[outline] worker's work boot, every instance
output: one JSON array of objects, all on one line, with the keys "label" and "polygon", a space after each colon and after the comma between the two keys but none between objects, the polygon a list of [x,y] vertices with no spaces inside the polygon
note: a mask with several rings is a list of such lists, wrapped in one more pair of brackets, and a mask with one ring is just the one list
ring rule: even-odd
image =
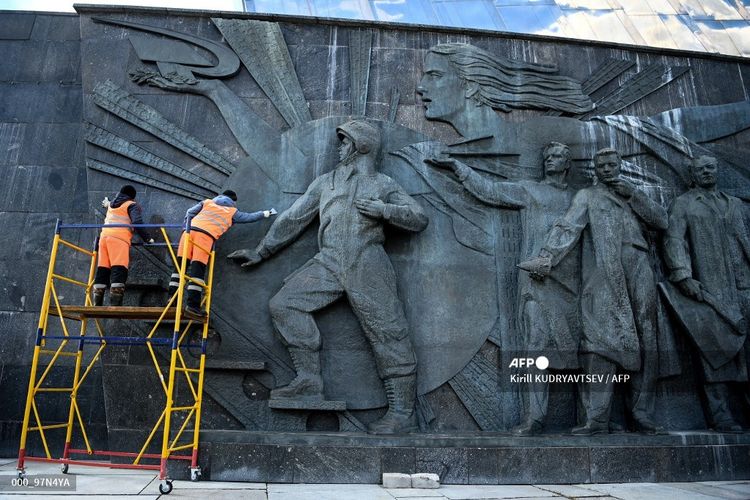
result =
[{"label": "worker's work boot", "polygon": [[116,286],[112,285],[110,289],[110,305],[117,307],[122,306],[125,290],[125,286]]},{"label": "worker's work boot", "polygon": [[192,284],[188,286],[185,310],[195,315],[200,316],[204,316],[207,314],[201,308],[202,288]]},{"label": "worker's work boot", "polygon": [[270,392],[270,399],[289,399],[296,400],[300,399],[311,400],[324,400],[323,383],[321,375],[321,371],[319,351],[290,347],[289,350],[297,375],[288,385],[275,389]]},{"label": "worker's work boot", "polygon": [[418,427],[415,408],[416,394],[416,374],[401,377],[387,378],[384,382],[388,403],[388,410],[382,418],[368,425],[368,432],[374,434],[387,434],[406,433],[416,431]]},{"label": "worker's work boot", "polygon": [[103,304],[106,286],[94,285],[92,292],[92,301],[94,306],[102,306]]}]

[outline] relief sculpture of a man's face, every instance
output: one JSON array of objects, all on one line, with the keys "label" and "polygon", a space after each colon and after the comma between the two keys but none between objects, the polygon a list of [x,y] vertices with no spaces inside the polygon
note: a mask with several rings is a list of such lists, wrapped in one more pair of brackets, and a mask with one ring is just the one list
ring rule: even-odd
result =
[{"label": "relief sculpture of a man's face", "polygon": [[702,156],[692,161],[690,171],[695,185],[705,188],[711,188],[716,185],[717,179],[718,164],[715,158],[706,156]]},{"label": "relief sculpture of a man's face", "polygon": [[466,105],[466,84],[459,76],[446,57],[438,54],[428,53],[425,60],[424,73],[417,88],[417,92],[421,97],[425,107],[425,117],[429,120],[437,120],[449,122],[458,114],[463,111]]},{"label": "relief sculpture of a man's face", "polygon": [[565,171],[569,168],[568,157],[564,148],[558,146],[552,147],[545,151],[543,160],[544,162],[544,170],[546,174],[551,174]]},{"label": "relief sculpture of a man's face", "polygon": [[595,166],[595,172],[598,180],[606,184],[614,181],[618,179],[620,174],[621,164],[620,160],[617,154],[605,154],[595,158],[594,162]]},{"label": "relief sculpture of a man's face", "polygon": [[341,136],[341,141],[338,147],[338,152],[339,160],[342,161],[349,157],[353,153],[354,149],[354,144],[352,140],[347,136]]}]

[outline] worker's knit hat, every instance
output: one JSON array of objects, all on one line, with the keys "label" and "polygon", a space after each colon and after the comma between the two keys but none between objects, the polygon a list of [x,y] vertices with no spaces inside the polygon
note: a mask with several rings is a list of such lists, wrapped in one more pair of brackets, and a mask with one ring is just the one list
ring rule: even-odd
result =
[{"label": "worker's knit hat", "polygon": [[236,202],[237,200],[237,193],[232,190],[226,190],[221,194],[228,197],[233,201]]},{"label": "worker's knit hat", "polygon": [[131,185],[123,185],[119,192],[133,199],[136,197],[136,189]]}]

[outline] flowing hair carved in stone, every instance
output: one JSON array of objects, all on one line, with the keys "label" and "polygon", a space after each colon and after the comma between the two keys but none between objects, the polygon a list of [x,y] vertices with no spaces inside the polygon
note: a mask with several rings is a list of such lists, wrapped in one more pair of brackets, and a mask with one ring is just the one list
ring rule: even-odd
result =
[{"label": "flowing hair carved in stone", "polygon": [[475,46],[461,43],[446,43],[433,46],[429,52],[445,56],[457,71],[460,77],[470,84],[476,84],[476,89],[471,97],[481,103],[500,111],[509,112],[513,109],[532,109],[553,110],[576,114],[583,113],[592,110],[594,106],[589,96],[583,93],[579,82],[571,78],[557,75],[557,66],[519,61],[492,54]]}]

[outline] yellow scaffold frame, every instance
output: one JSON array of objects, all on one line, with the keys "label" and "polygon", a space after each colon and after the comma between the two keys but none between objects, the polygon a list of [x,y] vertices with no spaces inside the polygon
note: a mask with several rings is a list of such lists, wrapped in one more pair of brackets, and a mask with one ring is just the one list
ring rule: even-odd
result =
[{"label": "yellow scaffold frame", "polygon": [[[62,472],[67,473],[70,464],[116,468],[159,470],[160,492],[167,494],[172,491],[172,482],[167,475],[167,460],[190,460],[190,478],[197,481],[202,471],[197,464],[206,352],[210,314],[215,254],[214,250],[201,247],[187,233],[185,254],[190,256],[193,245],[209,253],[205,283],[186,274],[187,259],[178,259],[165,229],[183,227],[179,225],[64,224],[58,219],[55,229],[34,348],[20,441],[17,469],[18,477],[25,477],[25,461],[60,463]],[[165,396],[164,408],[139,451],[94,450],[90,443],[77,398],[82,385],[108,345],[138,345],[147,347]],[[165,243],[155,244],[166,246],[174,266],[178,269],[180,285],[164,307],[97,307],[92,304],[91,295],[97,263],[97,243],[93,252],[63,239],[60,234],[67,229],[100,229],[104,227],[136,227],[159,228]],[[36,396],[43,393],[70,393],[70,403],[67,422],[43,424]],[[82,281],[56,273],[56,263],[60,248],[67,248],[90,257],[87,281]],[[106,318],[128,320],[150,320],[155,322],[146,337],[122,337],[106,335],[101,320]],[[51,369],[62,357],[75,357],[75,365],[71,386],[49,386]],[[204,291],[202,305],[207,313],[203,316],[194,315],[176,306],[183,304],[184,287],[188,283],[200,286]],[[55,287],[56,280],[85,289],[84,305],[63,305]],[[45,430],[66,429],[62,457],[52,458]],[[177,407],[173,397],[182,373],[193,403]],[[26,453],[29,431],[38,431],[45,456],[31,456]],[[166,378],[153,347],[170,347],[171,351]],[[134,458],[131,463],[113,463],[100,460],[72,459],[73,455]],[[181,350],[189,347],[200,347],[198,366],[189,366]],[[160,429],[162,433],[161,454],[145,453]],[[59,317],[62,335],[50,335],[48,331],[50,315]],[[86,449],[72,448],[73,430],[77,422]],[[159,326],[170,321],[175,322],[171,338],[156,336]],[[202,325],[200,344],[191,344],[189,334],[194,324]],[[186,412],[184,420],[176,432],[172,433],[173,413]],[[70,334],[66,320],[80,321],[78,336]],[[181,444],[189,425],[193,421],[192,441]],[[87,359],[85,348],[88,344],[98,346],[91,357]],[[142,459],[159,459],[159,464],[141,464]],[[93,334],[88,334],[90,319],[95,326]],[[192,450],[190,455],[173,454],[185,450]],[[52,356],[45,365],[42,357]],[[32,415],[35,425],[30,426]]]}]

